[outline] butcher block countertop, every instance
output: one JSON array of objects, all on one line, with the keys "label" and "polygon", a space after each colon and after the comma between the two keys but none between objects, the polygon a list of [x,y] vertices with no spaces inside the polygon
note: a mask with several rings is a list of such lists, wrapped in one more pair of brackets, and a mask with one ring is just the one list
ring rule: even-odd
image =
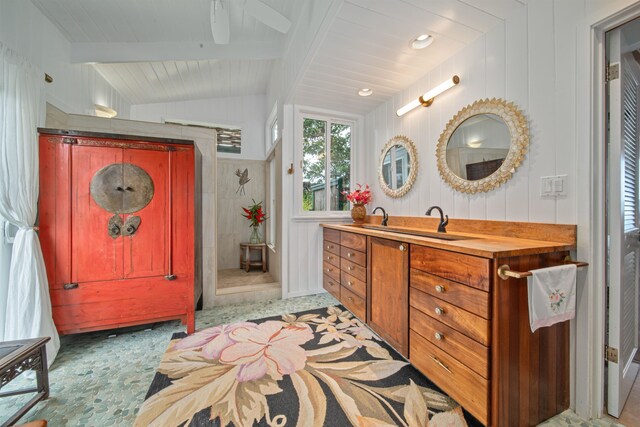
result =
[{"label": "butcher block countertop", "polygon": [[[444,240],[436,237],[443,233],[435,233],[440,219],[427,217],[390,217],[388,227],[380,227],[381,216],[367,216],[364,224],[320,224],[325,228],[399,241],[492,259],[571,250],[576,249],[576,240],[577,226],[571,225],[474,220],[450,219],[445,236],[462,240]],[[425,232],[435,237],[418,235]]]}]

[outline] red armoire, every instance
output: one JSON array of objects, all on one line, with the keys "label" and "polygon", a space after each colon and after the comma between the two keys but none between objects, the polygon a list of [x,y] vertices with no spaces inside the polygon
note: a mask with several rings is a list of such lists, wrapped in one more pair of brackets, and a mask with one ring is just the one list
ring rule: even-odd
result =
[{"label": "red armoire", "polygon": [[195,329],[194,308],[202,293],[195,236],[199,223],[197,182],[199,155],[193,141],[47,129],[39,129],[40,171],[39,221],[40,237],[49,282],[54,321],[60,334],[66,334],[128,326],[180,318],[190,334]]}]

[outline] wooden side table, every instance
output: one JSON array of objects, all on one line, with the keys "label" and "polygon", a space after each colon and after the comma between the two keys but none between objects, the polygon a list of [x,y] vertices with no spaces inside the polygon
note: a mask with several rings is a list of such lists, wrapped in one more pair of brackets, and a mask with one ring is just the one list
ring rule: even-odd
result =
[{"label": "wooden side table", "polygon": [[[246,242],[242,242],[240,245],[240,268],[245,270],[249,272],[251,266],[262,266],[262,271],[265,272],[267,271],[267,261],[266,244],[264,243],[254,244]],[[258,261],[251,261],[251,251],[258,251],[261,255],[261,259]]]},{"label": "wooden side table", "polygon": [[30,393],[37,393],[22,408],[18,409],[15,414],[2,424],[2,427],[14,425],[30,409],[38,402],[49,397],[48,367],[45,344],[51,339],[48,337],[32,339],[4,342],[0,342],[0,389],[24,372],[30,370],[34,370],[36,374],[37,387],[33,388],[22,389],[5,392],[0,392],[0,397],[6,397]]}]

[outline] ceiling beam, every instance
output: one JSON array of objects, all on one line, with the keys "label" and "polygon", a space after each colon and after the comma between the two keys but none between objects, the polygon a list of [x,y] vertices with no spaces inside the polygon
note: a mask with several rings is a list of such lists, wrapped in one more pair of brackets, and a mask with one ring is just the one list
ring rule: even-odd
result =
[{"label": "ceiling beam", "polygon": [[71,50],[70,57],[71,63],[119,63],[169,61],[214,60],[218,59],[263,60],[276,59],[282,56],[283,47],[282,42],[260,42],[240,42],[223,45],[217,45],[212,42],[165,42],[143,43],[71,43]]}]

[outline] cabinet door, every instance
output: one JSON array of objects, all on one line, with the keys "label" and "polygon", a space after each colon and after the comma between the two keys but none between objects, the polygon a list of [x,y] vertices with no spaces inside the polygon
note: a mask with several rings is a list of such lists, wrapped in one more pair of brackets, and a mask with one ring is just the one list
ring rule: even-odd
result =
[{"label": "cabinet door", "polygon": [[[122,162],[123,149],[117,148],[74,145],[72,149],[71,202],[71,259],[72,281],[77,283],[103,281],[121,279],[123,272],[123,246],[120,238],[113,238],[108,234],[109,220],[115,215],[98,205],[92,196],[90,188],[92,179],[97,172],[106,166]],[[57,197],[66,197],[63,193]]]},{"label": "cabinet door", "polygon": [[[123,236],[122,241],[124,248],[124,278],[131,278],[159,276],[167,275],[168,269],[170,240],[169,213],[170,184],[169,179],[169,152],[137,149],[125,149],[123,161],[140,167],[151,177],[154,189],[153,196],[150,202],[142,209],[122,216],[125,222],[130,218],[137,215],[140,219],[140,225],[133,235]],[[132,182],[131,186],[135,186],[135,180],[127,176],[128,169],[124,169],[124,182]],[[136,191],[135,187],[132,191]]]},{"label": "cabinet door", "polygon": [[368,323],[378,334],[386,340],[404,356],[408,356],[408,349],[409,285],[408,278],[409,244],[402,242],[370,237],[368,247],[369,266]]}]

